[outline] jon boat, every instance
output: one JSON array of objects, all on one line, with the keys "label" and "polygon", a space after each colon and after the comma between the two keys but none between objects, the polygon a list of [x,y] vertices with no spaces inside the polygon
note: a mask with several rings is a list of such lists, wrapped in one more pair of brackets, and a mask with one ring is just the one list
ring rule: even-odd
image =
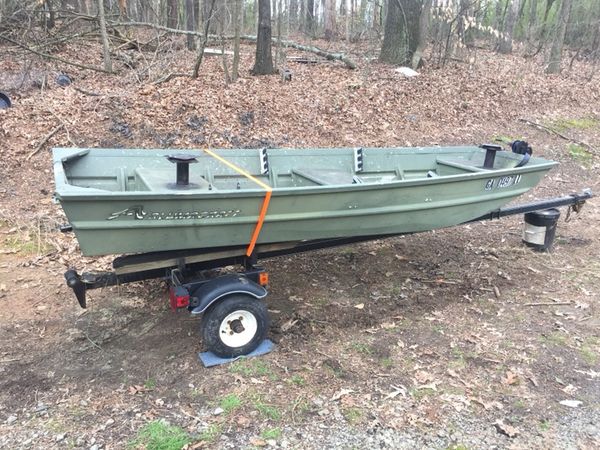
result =
[{"label": "jon boat", "polygon": [[372,236],[420,232],[464,223],[497,209],[534,187],[548,170],[558,163],[539,157],[502,150],[497,145],[478,147],[285,149],[190,150],[94,149],[56,148],[53,152],[56,193],[85,255],[120,254],[240,246],[250,256],[256,245],[359,236]]},{"label": "jon boat", "polygon": [[202,343],[211,352],[199,355],[206,367],[214,363],[214,356],[229,358],[264,351],[270,321],[265,301],[269,280],[268,273],[258,260],[394,235],[430,230],[471,221],[496,218],[568,205],[578,211],[592,191],[532,203],[500,208],[536,185],[555,162],[532,156],[530,146],[518,141],[511,146],[514,152],[502,151],[499,146],[414,148],[186,150],[176,153],[172,150],[54,149],[56,194],[71,224],[62,230],[74,229],[84,255],[125,254],[113,260],[113,271],[77,273],[75,269],[65,271],[65,279],[82,307],[86,307],[86,290],[156,278],[168,281],[170,306],[175,310],[186,309],[193,315],[201,315]]}]

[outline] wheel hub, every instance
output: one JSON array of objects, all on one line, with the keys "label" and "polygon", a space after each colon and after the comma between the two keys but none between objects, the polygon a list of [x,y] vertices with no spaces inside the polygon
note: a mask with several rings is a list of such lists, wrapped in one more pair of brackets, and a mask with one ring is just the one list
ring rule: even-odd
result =
[{"label": "wheel hub", "polygon": [[219,330],[219,335],[222,342],[226,345],[233,348],[241,347],[247,344],[253,339],[257,332],[258,328],[258,324],[256,318],[251,312],[243,310],[239,310],[231,313],[222,320]]}]

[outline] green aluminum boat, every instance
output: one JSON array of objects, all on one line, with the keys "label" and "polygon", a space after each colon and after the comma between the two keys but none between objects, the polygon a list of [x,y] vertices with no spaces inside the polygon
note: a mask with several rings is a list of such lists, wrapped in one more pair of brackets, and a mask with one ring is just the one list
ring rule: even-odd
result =
[{"label": "green aluminum boat", "polygon": [[464,223],[497,209],[534,187],[548,170],[558,163],[524,153],[503,151],[497,146],[485,145],[481,147],[280,149],[182,150],[56,148],[53,152],[56,194],[76,234],[84,255],[143,253],[171,250],[245,246],[248,255],[259,245],[333,238],[398,234],[425,231]]}]

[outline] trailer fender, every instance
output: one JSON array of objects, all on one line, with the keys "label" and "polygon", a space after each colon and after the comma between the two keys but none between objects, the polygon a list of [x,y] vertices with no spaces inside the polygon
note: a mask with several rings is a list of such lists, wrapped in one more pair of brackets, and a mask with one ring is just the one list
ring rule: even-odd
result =
[{"label": "trailer fender", "polygon": [[203,313],[214,303],[232,294],[247,294],[259,300],[267,296],[267,290],[263,287],[247,278],[241,275],[231,274],[219,277],[203,284],[197,288],[191,293],[192,297],[197,298],[199,303],[194,308],[190,310],[191,314],[196,315]]}]

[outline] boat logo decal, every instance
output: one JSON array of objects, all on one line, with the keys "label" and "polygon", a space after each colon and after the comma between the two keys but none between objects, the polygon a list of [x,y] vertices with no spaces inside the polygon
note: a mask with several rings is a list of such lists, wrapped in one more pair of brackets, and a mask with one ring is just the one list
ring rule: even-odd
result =
[{"label": "boat logo decal", "polygon": [[500,189],[509,187],[520,183],[522,176],[520,175],[509,175],[498,178],[494,179],[488,179],[485,184],[485,190],[489,191],[493,189]]},{"label": "boat logo decal", "polygon": [[169,211],[167,212],[145,211],[143,205],[134,205],[134,206],[118,211],[112,213],[106,220],[113,220],[121,218],[131,218],[135,220],[179,220],[202,219],[209,219],[235,217],[239,215],[241,211],[238,209],[225,210],[185,211]]}]

